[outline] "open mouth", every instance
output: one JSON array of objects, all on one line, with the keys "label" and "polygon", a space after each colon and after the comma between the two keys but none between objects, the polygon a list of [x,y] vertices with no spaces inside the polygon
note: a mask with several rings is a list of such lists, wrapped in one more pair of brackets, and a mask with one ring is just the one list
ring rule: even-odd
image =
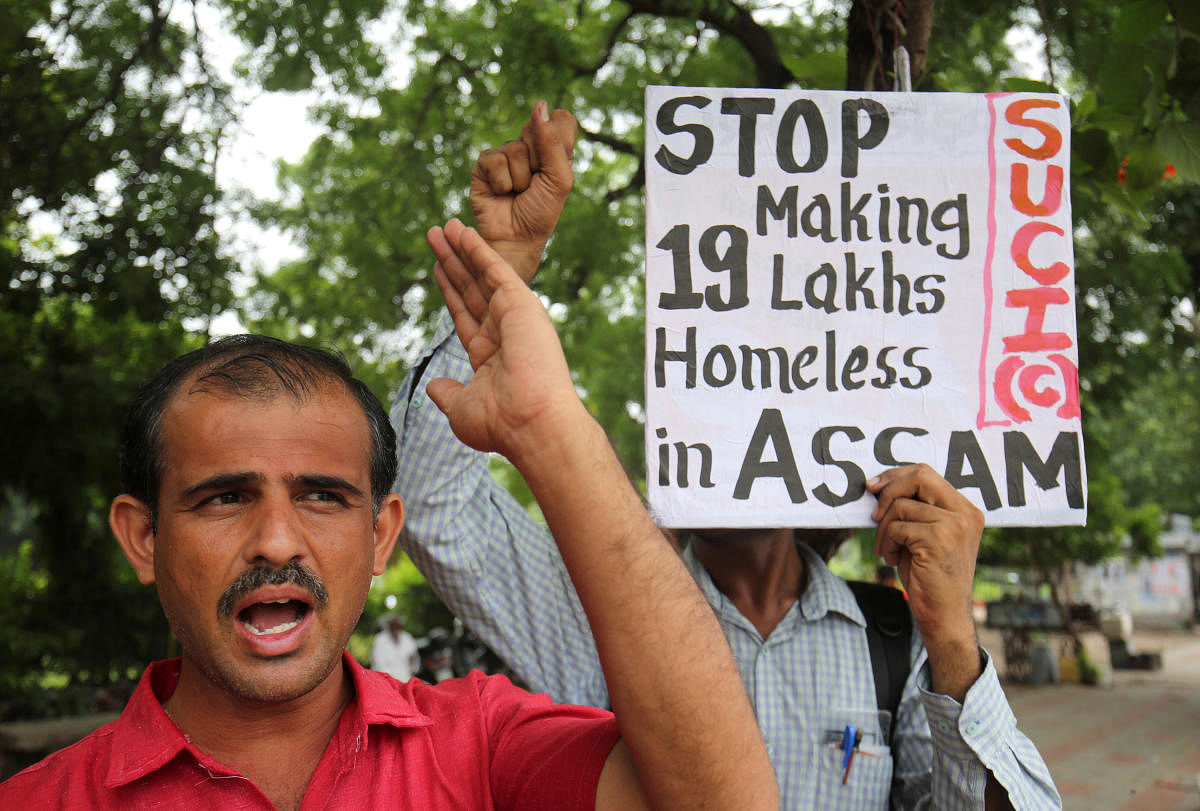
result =
[{"label": "open mouth", "polygon": [[299,626],[311,608],[302,601],[291,599],[279,599],[249,604],[237,614],[238,621],[252,634],[258,637],[281,634]]}]

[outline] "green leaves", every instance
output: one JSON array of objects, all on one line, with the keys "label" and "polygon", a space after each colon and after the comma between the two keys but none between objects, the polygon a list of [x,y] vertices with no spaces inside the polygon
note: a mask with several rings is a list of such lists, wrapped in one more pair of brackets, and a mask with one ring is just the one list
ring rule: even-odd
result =
[{"label": "green leaves", "polygon": [[239,67],[245,77],[259,81],[267,90],[302,90],[311,87],[318,74],[325,76],[342,92],[361,92],[381,76],[386,65],[386,55],[363,34],[387,12],[387,0],[314,0],[303,2],[278,2],[274,0],[230,0],[220,4],[232,29],[251,49],[250,55]]},{"label": "green leaves", "polygon": [[1200,183],[1200,129],[1193,122],[1174,120],[1163,123],[1155,140],[1158,153],[1162,155],[1174,170],[1176,175],[1182,180],[1194,183]]},{"label": "green leaves", "polygon": [[1159,33],[1168,12],[1168,3],[1164,0],[1131,0],[1121,4],[1113,28],[1112,37],[1113,43],[1128,44],[1142,44],[1155,38]]},{"label": "green leaves", "polygon": [[1022,77],[1007,77],[1001,82],[1004,91],[1015,92],[1059,93],[1058,89],[1047,83]]},{"label": "green leaves", "polygon": [[[46,670],[99,684],[165,650],[166,630],[152,591],[134,583],[105,524],[106,503],[117,492],[116,443],[124,408],[143,379],[168,359],[200,341],[181,326],[185,321],[201,331],[228,304],[231,264],[218,240],[214,205],[219,198],[212,167],[220,127],[229,119],[225,88],[207,72],[192,31],[168,17],[163,4],[102,0],[57,4],[33,1],[0,3],[0,285],[0,371],[8,382],[0,391],[0,417],[7,427],[0,445],[6,463],[0,475],[0,523],[21,510],[34,516],[16,540],[29,542],[29,558],[45,578],[31,580],[29,623],[9,630],[15,636],[58,640],[33,657],[0,659],[0,683],[34,690]],[[191,115],[205,122],[200,128],[184,121]]]}]

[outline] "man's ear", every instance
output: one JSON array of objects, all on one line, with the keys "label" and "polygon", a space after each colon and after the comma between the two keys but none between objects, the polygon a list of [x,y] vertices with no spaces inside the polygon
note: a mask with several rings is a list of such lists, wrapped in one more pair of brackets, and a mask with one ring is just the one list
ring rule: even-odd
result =
[{"label": "man's ear", "polygon": [[383,502],[375,520],[374,531],[374,561],[373,574],[380,575],[386,570],[387,563],[404,521],[404,511],[400,496],[390,492]]},{"label": "man's ear", "polygon": [[110,506],[109,524],[112,531],[142,584],[155,583],[154,562],[155,536],[149,506],[135,497],[123,493],[115,498]]}]

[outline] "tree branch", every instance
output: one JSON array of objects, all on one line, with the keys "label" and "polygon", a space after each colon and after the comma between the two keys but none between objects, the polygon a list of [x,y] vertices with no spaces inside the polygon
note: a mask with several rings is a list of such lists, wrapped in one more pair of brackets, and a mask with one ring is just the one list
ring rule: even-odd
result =
[{"label": "tree branch", "polygon": [[608,134],[589,130],[581,125],[579,131],[583,137],[590,141],[604,145],[622,154],[638,157],[638,166],[630,180],[623,186],[609,190],[604,197],[605,203],[611,203],[641,189],[645,183],[645,173],[644,158],[641,151],[629,142]]},{"label": "tree branch", "polygon": [[609,147],[618,152],[630,155],[638,155],[639,152],[634,145],[627,141],[605,133],[592,131],[581,125],[580,124],[579,131],[587,140],[602,144]]},{"label": "tree branch", "polygon": [[157,46],[167,21],[167,16],[161,12],[158,2],[150,4],[152,19],[146,35],[139,42],[137,47],[130,56],[112,70],[108,92],[68,125],[55,146],[49,159],[52,166],[56,166],[62,150],[71,136],[83,129],[98,113],[116,102],[118,95],[122,92],[124,77],[128,72],[142,57],[151,46]]},{"label": "tree branch", "polygon": [[757,23],[746,9],[728,0],[624,0],[633,11],[661,16],[701,21],[738,41],[754,64],[757,86],[767,88],[783,88],[796,81],[795,77],[782,62],[771,31]]},{"label": "tree branch", "polygon": [[1051,48],[1051,38],[1048,19],[1046,13],[1044,4],[1042,0],[1037,0],[1036,5],[1041,25],[1044,42],[1044,48],[1047,67],[1049,84],[1055,86],[1053,60]]},{"label": "tree branch", "polygon": [[574,67],[575,74],[573,79],[595,74],[607,63],[620,36],[636,12],[630,11],[615,25],[610,33],[604,49],[599,58],[591,65],[578,65]]},{"label": "tree branch", "polygon": [[617,201],[631,193],[639,191],[645,185],[645,168],[644,159],[639,159],[638,167],[634,174],[624,186],[609,190],[605,195],[605,202],[610,204]]},{"label": "tree branch", "polygon": [[846,89],[851,91],[881,89],[874,86],[874,72],[879,68],[876,13],[869,0],[852,0],[847,19],[847,70]]}]

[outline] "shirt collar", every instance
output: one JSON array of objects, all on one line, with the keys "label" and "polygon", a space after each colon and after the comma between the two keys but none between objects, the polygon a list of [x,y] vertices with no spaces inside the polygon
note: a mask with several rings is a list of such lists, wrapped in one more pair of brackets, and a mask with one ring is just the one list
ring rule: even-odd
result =
[{"label": "shirt collar", "polygon": [[348,652],[343,652],[343,662],[351,677],[355,692],[355,698],[347,709],[360,714],[363,725],[386,724],[399,728],[431,726],[433,719],[421,712],[411,700],[411,693],[406,686],[385,673],[369,670],[361,666]]},{"label": "shirt collar", "polygon": [[[799,601],[800,620],[815,622],[831,612],[840,614],[862,627],[866,626],[865,618],[846,582],[829,570],[823,559],[805,543],[797,543],[797,549],[804,563],[807,576],[807,585]],[[683,558],[709,604],[718,612],[734,612],[740,614],[732,603],[718,590],[709,574],[694,552],[693,546],[689,543],[683,551]]]},{"label": "shirt collar", "polygon": [[[183,750],[189,750],[200,759],[202,754],[168,716],[162,706],[174,692],[179,678],[181,659],[175,658],[151,663],[144,672],[128,704],[114,725],[109,769],[105,781],[105,788],[113,788],[128,784],[166,765]],[[366,726],[374,724],[385,724],[400,728],[431,726],[433,720],[417,709],[410,699],[410,692],[388,675],[365,669],[347,652],[343,652],[342,661],[352,680],[355,696],[343,712],[343,718],[335,735],[344,760],[365,739]]]},{"label": "shirt collar", "polygon": [[692,543],[688,542],[684,547],[682,557],[686,566],[699,586],[708,603],[719,613],[725,610],[733,608],[732,603],[726,600],[725,596],[716,587],[710,575],[696,554]]},{"label": "shirt collar", "polygon": [[115,788],[129,783],[167,764],[188,744],[187,739],[166,714],[161,703],[171,696],[178,682],[181,659],[176,658],[152,663],[144,672],[125,709],[115,723],[112,738],[109,767],[104,784],[106,788]]},{"label": "shirt collar", "polygon": [[803,618],[810,621],[820,619],[829,613],[838,613],[860,626],[866,627],[865,618],[846,582],[829,570],[824,560],[806,544],[798,543],[797,548],[804,562],[808,580],[807,586],[800,600],[800,611]]}]

